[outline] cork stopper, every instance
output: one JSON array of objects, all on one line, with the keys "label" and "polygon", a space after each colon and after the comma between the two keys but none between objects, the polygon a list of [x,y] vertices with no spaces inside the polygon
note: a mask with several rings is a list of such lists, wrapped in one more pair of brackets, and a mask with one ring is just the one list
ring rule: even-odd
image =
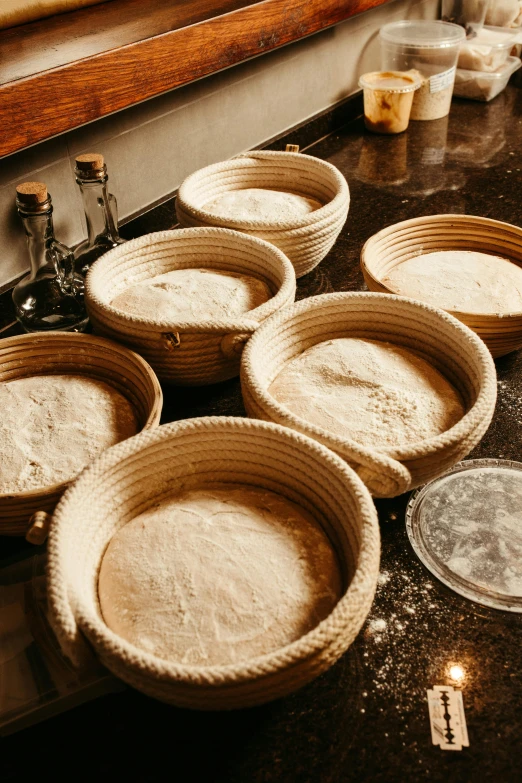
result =
[{"label": "cork stopper", "polygon": [[40,182],[25,182],[16,186],[17,199],[20,204],[31,206],[42,204],[47,200],[48,196],[47,188],[45,184]]},{"label": "cork stopper", "polygon": [[104,157],[102,154],[94,153],[88,153],[77,156],[75,160],[77,169],[83,172],[103,171],[104,167]]}]

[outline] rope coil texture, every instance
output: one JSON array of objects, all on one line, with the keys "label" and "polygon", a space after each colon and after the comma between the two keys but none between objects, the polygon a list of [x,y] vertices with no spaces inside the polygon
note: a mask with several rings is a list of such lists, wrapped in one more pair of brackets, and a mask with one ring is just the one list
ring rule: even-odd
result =
[{"label": "rope coil texture", "polygon": [[[446,214],[420,217],[395,224],[380,231],[367,241],[361,252],[361,266],[366,283],[371,292],[394,293],[381,281],[394,267],[411,257],[424,253],[453,250],[476,251],[502,257],[522,266],[522,228],[506,223],[483,217]],[[522,347],[522,312],[501,314],[458,311],[448,311],[474,331],[483,339],[494,357],[499,357]]]},{"label": "rope coil texture", "polygon": [[[91,335],[61,332],[48,332],[41,334],[29,334],[3,339],[0,344],[0,382],[40,375],[78,373],[108,383],[127,398],[134,407],[141,430],[146,430],[156,427],[160,420],[163,397],[157,377],[147,363],[135,353],[109,340]],[[0,495],[0,535],[24,535],[28,530],[30,518],[38,511],[52,512],[55,506],[68,484],[65,482],[39,489]]]},{"label": "rope coil texture", "polygon": [[[261,704],[296,690],[330,667],[344,653],[359,632],[372,604],[379,568],[379,530],[376,512],[367,489],[346,463],[322,445],[294,431],[269,423],[233,417],[209,417],[176,422],[130,439],[104,452],[81,476],[65,494],[53,515],[48,544],[48,594],[51,622],[63,651],[75,665],[87,663],[95,655],[109,670],[134,687],[154,697],[179,706],[201,709],[230,709]],[[98,573],[104,550],[116,531],[150,506],[175,491],[206,485],[212,482],[244,483],[278,492],[312,513],[328,534],[337,553],[347,589],[329,616],[307,635],[273,653],[229,666],[200,667],[175,664],[144,652],[114,634],[104,623],[99,607],[97,589]]]},{"label": "rope coil texture", "polygon": [[[401,297],[374,293],[349,292],[328,294],[312,297],[287,308],[266,321],[249,341],[242,356],[241,385],[244,404],[249,416],[282,424],[318,440],[341,456],[357,472],[375,497],[393,497],[427,482],[440,475],[467,455],[484,435],[492,419],[496,400],[496,373],[492,358],[484,343],[470,330],[456,319],[442,311],[419,302]],[[390,342],[412,349],[446,376],[462,395],[467,412],[457,424],[437,437],[406,447],[397,446],[393,453],[388,454],[335,435],[296,416],[269,394],[268,388],[287,362],[317,343],[343,337],[356,337]]]},{"label": "rope coil texture", "polygon": [[[240,356],[243,344],[263,320],[281,308],[293,302],[295,297],[295,275],[291,263],[281,251],[262,240],[223,228],[194,228],[156,232],[137,238],[115,248],[96,261],[86,279],[86,303],[88,312],[96,332],[131,347],[147,360],[162,381],[179,385],[206,385],[238,376]],[[274,295],[262,305],[235,319],[171,323],[148,317],[132,316],[112,306],[111,301],[129,286],[176,269],[207,268],[254,276],[266,283]]]},{"label": "rope coil texture", "polygon": [[[279,247],[288,257],[294,266],[297,279],[310,272],[328,253],[345,223],[349,208],[350,196],[347,182],[335,166],[314,157],[298,153],[267,151],[253,151],[201,169],[186,178],[179,188],[176,204],[176,214],[181,226],[220,226],[235,229],[263,239]],[[324,206],[298,219],[288,221],[242,220],[216,216],[205,210],[204,205],[214,198],[226,192],[248,188],[260,188],[292,192],[319,200]]]}]

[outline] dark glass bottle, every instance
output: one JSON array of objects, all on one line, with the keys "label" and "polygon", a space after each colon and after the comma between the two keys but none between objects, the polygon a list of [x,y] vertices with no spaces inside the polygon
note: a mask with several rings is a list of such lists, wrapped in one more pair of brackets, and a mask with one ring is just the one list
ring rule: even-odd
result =
[{"label": "dark glass bottle", "polygon": [[74,249],[77,272],[85,276],[88,270],[95,260],[112,248],[124,242],[119,236],[118,232],[117,205],[115,197],[108,193],[107,186],[108,177],[103,155],[90,153],[76,157],[76,163],[75,174],[82,196],[87,226],[88,237]]},{"label": "dark glass bottle", "polygon": [[84,302],[84,279],[74,271],[74,256],[70,249],[57,241],[54,236],[52,214],[53,210],[51,198],[44,183],[28,182],[16,187],[16,204],[24,226],[27,239],[31,270],[15,287],[12,295],[18,321],[26,332],[58,330],[63,331],[84,331],[88,323]]}]

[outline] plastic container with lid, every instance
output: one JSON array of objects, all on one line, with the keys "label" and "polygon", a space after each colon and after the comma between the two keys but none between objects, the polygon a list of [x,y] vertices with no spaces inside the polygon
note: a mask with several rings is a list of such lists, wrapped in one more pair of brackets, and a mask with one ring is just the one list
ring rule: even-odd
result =
[{"label": "plastic container with lid", "polygon": [[484,72],[473,70],[458,69],[456,72],[454,92],[454,96],[480,101],[490,101],[505,89],[512,74],[522,66],[522,61],[516,57],[509,57],[500,69],[494,72]]},{"label": "plastic container with lid", "polygon": [[418,71],[423,78],[420,89],[415,91],[410,119],[415,120],[429,120],[438,119],[447,115],[450,109],[456,67],[460,46],[465,39],[465,29],[457,25],[440,21],[413,20],[395,22],[385,25],[380,31],[382,63],[383,70]]},{"label": "plastic container with lid", "polygon": [[457,68],[486,72],[495,72],[505,63],[516,40],[515,31],[499,27],[485,26],[474,37],[467,40],[462,44],[458,59]]},{"label": "plastic container with lid", "polygon": [[411,496],[406,513],[406,528],[413,548],[424,565],[441,581],[454,591],[471,600],[489,607],[522,613],[522,463],[496,459],[479,459],[461,462],[441,477],[427,484]]},{"label": "plastic container with lid", "polygon": [[421,86],[422,78],[418,72],[378,71],[365,74],[360,77],[359,84],[364,89],[364,120],[367,129],[375,133],[394,134],[405,131],[408,127],[414,93]]},{"label": "plastic container with lid", "polygon": [[443,21],[454,23],[463,27],[468,35],[480,30],[484,24],[489,3],[489,0],[472,0],[472,2],[462,2],[462,0],[442,0],[442,17]]}]

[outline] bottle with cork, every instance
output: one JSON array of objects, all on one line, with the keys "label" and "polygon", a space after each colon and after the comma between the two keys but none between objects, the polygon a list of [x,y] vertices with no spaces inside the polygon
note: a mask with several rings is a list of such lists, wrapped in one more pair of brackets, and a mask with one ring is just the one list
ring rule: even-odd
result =
[{"label": "bottle with cork", "polygon": [[75,160],[76,165],[75,170],[76,181],[80,188],[82,196],[87,226],[88,237],[74,249],[77,272],[85,276],[88,270],[95,260],[112,248],[124,242],[118,235],[117,205],[115,197],[109,193],[107,187],[108,177],[103,155],[95,153],[88,153],[77,156]]},{"label": "bottle with cork", "polygon": [[84,331],[88,323],[84,302],[84,282],[82,277],[75,273],[73,253],[69,248],[57,241],[54,235],[52,214],[53,210],[51,197],[45,184],[40,182],[27,182],[16,186],[16,205],[25,229],[30,261],[30,272],[15,287],[12,295],[18,321],[26,332],[58,330],[63,331]]}]

